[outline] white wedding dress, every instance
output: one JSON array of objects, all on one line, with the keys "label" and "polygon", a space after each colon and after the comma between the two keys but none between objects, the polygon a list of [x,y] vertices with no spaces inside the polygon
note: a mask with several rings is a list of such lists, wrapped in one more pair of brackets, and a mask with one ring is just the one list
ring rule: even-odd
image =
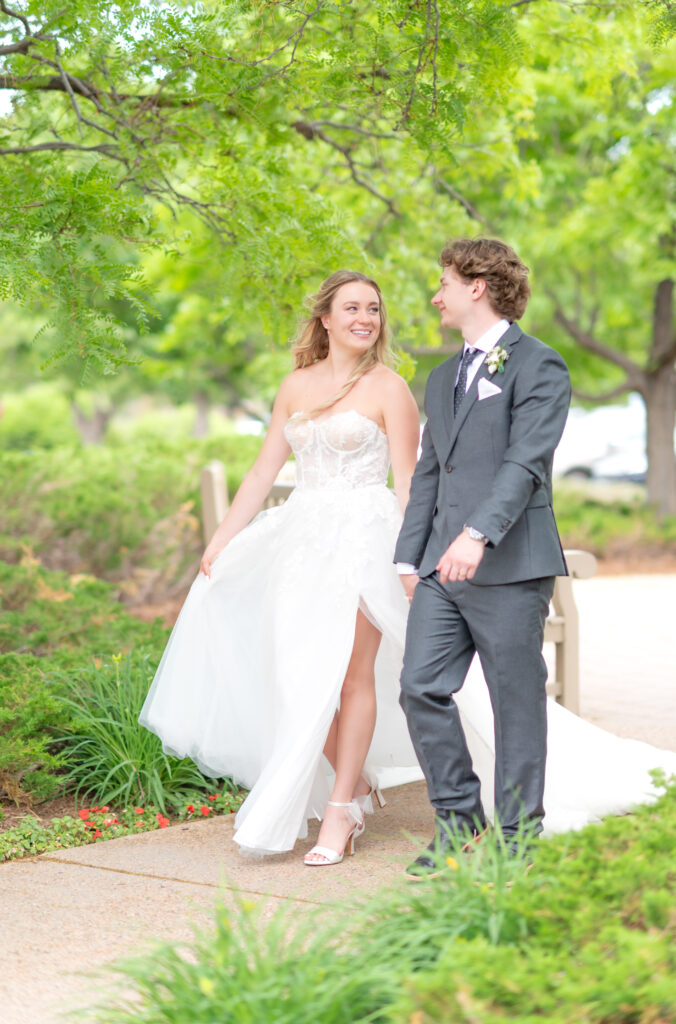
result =
[{"label": "white wedding dress", "polygon": [[[366,766],[383,786],[422,778],[398,702],[399,682],[408,607],[392,558],[401,518],[397,500],[386,484],[389,465],[388,439],[375,422],[351,409],[316,421],[291,416],[284,431],[296,458],[296,487],[284,505],[264,512],[234,538],[213,563],[211,577],[197,576],[174,628],[140,716],[140,722],[162,739],[165,752],[192,759],[208,777],[229,776],[251,791],[237,815],[235,839],[244,850],[262,854],[286,851],[307,834],[307,818],[321,818],[330,793],[331,769],[321,753],[336,708],[352,648],[358,608],[383,632],[376,663],[377,723]],[[546,833],[577,828],[608,813],[619,813],[656,795],[649,772],[653,767],[676,773],[676,754],[613,736],[549,701],[549,748],[545,791]],[[476,658],[458,701],[487,813],[493,809],[493,717],[485,685]]]}]

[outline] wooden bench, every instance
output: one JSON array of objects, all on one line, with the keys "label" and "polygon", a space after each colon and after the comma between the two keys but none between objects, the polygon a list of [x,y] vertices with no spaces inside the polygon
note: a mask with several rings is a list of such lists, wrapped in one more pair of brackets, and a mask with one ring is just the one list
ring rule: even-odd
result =
[{"label": "wooden bench", "polygon": [[589,579],[595,574],[597,565],[595,556],[588,552],[577,550],[565,550],[565,555],[570,575],[566,577],[557,577],[549,615],[545,624],[544,642],[552,642],[555,646],[554,678],[547,681],[547,693],[572,712],[579,714],[579,616],[574,597],[572,579]]},{"label": "wooden bench", "polygon": [[[570,573],[570,577],[557,577],[550,613],[545,624],[545,641],[555,645],[554,676],[547,681],[547,693],[572,712],[579,713],[579,618],[573,591],[572,579],[588,579],[596,573],[596,559],[591,553],[575,550],[566,550],[565,555]],[[228,506],[228,496],[223,463],[217,459],[204,466],[201,475],[202,516],[204,541],[206,545],[225,514]],[[275,483],[265,503],[266,508],[282,504],[293,490],[293,484]]]}]

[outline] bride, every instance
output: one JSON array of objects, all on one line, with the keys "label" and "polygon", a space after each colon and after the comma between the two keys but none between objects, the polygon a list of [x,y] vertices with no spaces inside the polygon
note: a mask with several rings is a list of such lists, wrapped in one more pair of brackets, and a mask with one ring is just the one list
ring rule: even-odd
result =
[{"label": "bride", "polygon": [[[378,784],[422,777],[397,700],[408,605],[392,558],[417,454],[419,427],[417,406],[404,380],[387,367],[388,333],[385,308],[378,284],[358,272],[338,271],[323,282],[293,347],[296,367],[281,384],[263,448],[202,556],[201,568],[173,631],[140,716],[140,722],[160,737],[167,753],[191,757],[207,776],[229,776],[251,791],[236,817],[234,838],[244,851],[266,854],[286,851],[307,834],[307,818],[322,820],[317,844],[304,858],[308,867],[339,863],[361,833],[374,795],[382,802]],[[549,748],[545,792],[545,833],[575,828],[655,796],[649,770],[676,771],[676,755],[611,735],[548,701]],[[485,809],[491,811],[494,762],[493,716],[478,662],[457,698]],[[255,517],[291,451],[296,460],[296,487],[286,503]],[[392,466],[394,493],[387,487],[388,467]]]},{"label": "bride", "polygon": [[[387,366],[389,335],[385,308],[378,284],[361,274],[340,270],[323,282],[293,348],[297,368],[281,383],[262,450],[205,551],[199,575],[182,610],[141,714],[140,722],[161,737],[166,751],[192,758],[208,776],[230,776],[251,791],[236,818],[235,840],[245,849],[267,854],[288,850],[307,833],[307,817],[323,820],[317,846],[304,859],[310,867],[339,862],[364,828],[363,811],[369,810],[379,768],[417,765],[398,697],[398,679],[408,604],[391,561],[417,453],[420,423],[416,404],[404,380]],[[262,513],[250,526],[292,450],[296,460],[297,486],[285,505]],[[322,752],[336,771],[331,790],[322,763]],[[390,464],[395,494],[386,486]]]}]

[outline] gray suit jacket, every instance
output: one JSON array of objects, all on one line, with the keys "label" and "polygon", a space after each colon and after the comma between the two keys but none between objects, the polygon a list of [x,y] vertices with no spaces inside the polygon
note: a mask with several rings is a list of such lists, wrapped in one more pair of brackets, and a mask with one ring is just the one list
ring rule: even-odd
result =
[{"label": "gray suit jacket", "polygon": [[[421,456],[413,476],[410,497],[395,552],[395,561],[418,565],[421,577],[434,573],[438,560],[466,523],[483,532],[489,539],[483,559],[471,583],[490,585],[568,574],[552,509],[551,469],[554,450],[563,432],[570,400],[570,379],[562,356],[512,323],[498,343],[510,353],[502,373],[489,374],[484,361],[454,417],[453,406],[454,388],[461,352],[444,362],[430,374],[425,395],[426,426],[423,435]],[[484,377],[503,390],[479,401],[478,383]]]}]

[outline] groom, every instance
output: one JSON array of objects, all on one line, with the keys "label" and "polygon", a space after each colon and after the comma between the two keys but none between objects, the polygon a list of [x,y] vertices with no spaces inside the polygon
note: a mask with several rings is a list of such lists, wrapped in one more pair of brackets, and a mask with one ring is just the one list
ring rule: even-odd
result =
[{"label": "groom", "polygon": [[436,835],[429,847],[406,871],[415,878],[431,873],[436,867],[435,851],[450,849],[454,836],[471,840],[486,827],[479,780],[475,774],[453,695],[461,689],[474,653],[478,652],[493,708],[495,724],[495,811],[510,851],[521,822],[541,832],[546,751],[546,670],[542,656],[543,631],[556,576],[567,571],[552,509],[551,472],[553,453],[564,429],[570,398],[569,374],[561,356],[522,330],[517,323],[529,299],[528,269],[510,247],[495,239],[460,239],[447,244],[441,255],[441,286],[432,301],[440,313],[442,327],[461,331],[464,350],[435,368],[428,380],[425,401],[427,423],[395,557],[411,605],[401,683],[401,702],[436,816]]}]

